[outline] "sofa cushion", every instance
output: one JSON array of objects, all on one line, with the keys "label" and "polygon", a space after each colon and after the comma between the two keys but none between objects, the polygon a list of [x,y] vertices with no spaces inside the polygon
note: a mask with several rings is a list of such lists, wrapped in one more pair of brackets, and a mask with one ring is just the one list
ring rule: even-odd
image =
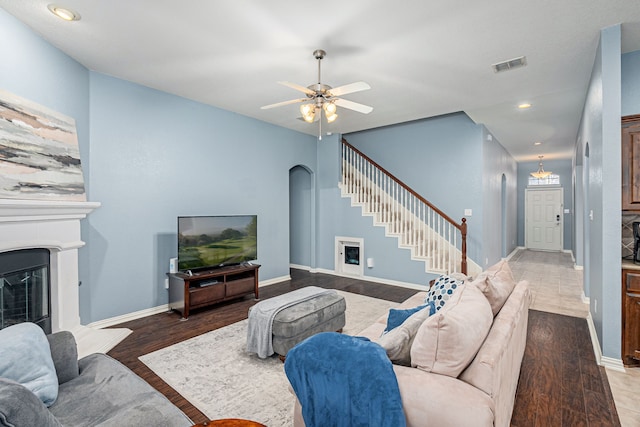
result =
[{"label": "sofa cushion", "polygon": [[0,426],[7,427],[61,427],[61,425],[37,396],[25,387],[18,383],[12,380],[4,378],[0,378]]},{"label": "sofa cushion", "polygon": [[427,318],[435,313],[435,304],[431,302],[411,315],[401,324],[387,333],[382,335],[376,342],[383,347],[392,363],[407,366],[411,366],[411,347],[417,331],[420,326]]},{"label": "sofa cushion", "polygon": [[48,341],[44,332],[40,327],[33,323],[26,322],[10,326],[0,331],[0,377],[13,380],[21,384],[36,395],[46,406],[50,406],[56,400],[58,393],[58,380]]},{"label": "sofa cushion", "polygon": [[424,303],[434,302],[435,304],[436,311],[439,311],[458,288],[464,284],[464,282],[455,279],[448,275],[441,275],[435,282],[428,292]]},{"label": "sofa cushion", "polygon": [[148,425],[153,426],[189,427],[195,424],[165,397],[127,367],[106,354],[95,353],[78,360],[80,375],[60,385],[58,399],[49,409],[63,426],[128,427]]},{"label": "sofa cushion", "polygon": [[506,260],[502,260],[479,275],[472,283],[481,290],[489,302],[494,316],[498,313],[513,290],[516,284],[511,270]]},{"label": "sofa cushion", "polygon": [[442,309],[425,320],[419,328],[417,332],[410,351],[411,365],[428,372],[457,377],[472,360],[480,348],[492,325],[493,317],[490,305],[480,290],[474,286],[461,286],[449,299]]}]

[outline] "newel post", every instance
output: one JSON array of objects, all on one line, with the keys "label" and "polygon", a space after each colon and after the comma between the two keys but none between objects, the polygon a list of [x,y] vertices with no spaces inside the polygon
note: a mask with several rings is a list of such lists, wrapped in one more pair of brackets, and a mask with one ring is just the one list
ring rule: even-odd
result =
[{"label": "newel post", "polygon": [[461,272],[466,275],[467,273],[467,246],[466,242],[467,232],[467,227],[466,218],[462,218],[462,221],[460,229],[461,233]]}]

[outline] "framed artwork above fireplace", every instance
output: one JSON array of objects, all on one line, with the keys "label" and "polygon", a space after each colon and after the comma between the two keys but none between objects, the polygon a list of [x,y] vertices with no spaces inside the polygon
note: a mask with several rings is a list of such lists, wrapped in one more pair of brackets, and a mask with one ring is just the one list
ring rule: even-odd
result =
[{"label": "framed artwork above fireplace", "polygon": [[4,198],[32,200],[86,201],[84,182],[80,158],[75,120],[62,114],[0,89],[0,199]]}]

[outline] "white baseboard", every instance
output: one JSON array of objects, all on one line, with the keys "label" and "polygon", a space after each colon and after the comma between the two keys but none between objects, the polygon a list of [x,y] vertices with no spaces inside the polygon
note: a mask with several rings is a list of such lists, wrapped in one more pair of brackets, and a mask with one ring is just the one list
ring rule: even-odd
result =
[{"label": "white baseboard", "polygon": [[336,272],[332,270],[324,269],[311,269],[310,272],[313,273],[321,273],[341,277],[351,278],[368,281],[381,284],[397,286],[412,289],[419,290],[423,291],[428,289],[428,284],[426,283],[423,285],[404,282],[388,279],[380,278],[369,276],[357,276],[342,274]]},{"label": "white baseboard", "polygon": [[586,304],[589,305],[590,305],[590,298],[585,296],[584,291],[583,291],[581,295],[581,301]]},{"label": "white baseboard", "polygon": [[608,369],[609,369],[621,372],[626,372],[622,360],[618,359],[610,358],[611,357],[602,356],[600,365]]},{"label": "white baseboard", "polygon": [[525,249],[525,248],[521,246],[518,246],[514,248],[512,252],[502,259],[509,261],[519,250],[523,249],[521,250]]},{"label": "white baseboard", "polygon": [[590,336],[597,364],[606,368],[618,371],[624,372],[624,366],[622,360],[609,357],[603,356],[601,350],[595,327],[591,313],[589,313],[586,320],[587,320]]},{"label": "white baseboard", "polygon": [[[85,326],[95,329],[100,329],[109,327],[130,321],[169,311],[169,304],[159,306],[130,313],[94,322],[93,322]],[[291,279],[290,275],[283,276],[259,282],[259,287],[267,286],[289,280]]]},{"label": "white baseboard", "polygon": [[90,323],[85,326],[96,329],[100,329],[120,324],[129,321],[134,320],[153,315],[169,311],[169,304],[159,306],[134,312],[110,318]]},{"label": "white baseboard", "polygon": [[597,365],[601,365],[602,358],[602,354],[600,346],[598,337],[595,329],[595,325],[592,318],[591,313],[588,313],[586,320],[587,320],[588,327],[596,361]]},{"label": "white baseboard", "polygon": [[310,271],[311,269],[311,267],[309,266],[300,265],[296,264],[290,264],[290,268],[298,269],[301,270],[306,271]]},{"label": "white baseboard", "polygon": [[262,287],[271,285],[285,281],[290,280],[291,280],[291,276],[287,274],[287,275],[282,276],[262,281],[259,281],[259,287]]}]

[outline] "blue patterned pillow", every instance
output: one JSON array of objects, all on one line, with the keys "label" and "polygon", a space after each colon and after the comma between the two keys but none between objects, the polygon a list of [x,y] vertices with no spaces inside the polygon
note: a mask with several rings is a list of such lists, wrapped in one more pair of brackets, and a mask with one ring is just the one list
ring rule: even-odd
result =
[{"label": "blue patterned pillow", "polygon": [[459,287],[463,286],[464,282],[453,278],[447,275],[441,275],[435,282],[428,292],[424,302],[427,303],[434,302],[436,312],[442,308],[450,297]]}]

